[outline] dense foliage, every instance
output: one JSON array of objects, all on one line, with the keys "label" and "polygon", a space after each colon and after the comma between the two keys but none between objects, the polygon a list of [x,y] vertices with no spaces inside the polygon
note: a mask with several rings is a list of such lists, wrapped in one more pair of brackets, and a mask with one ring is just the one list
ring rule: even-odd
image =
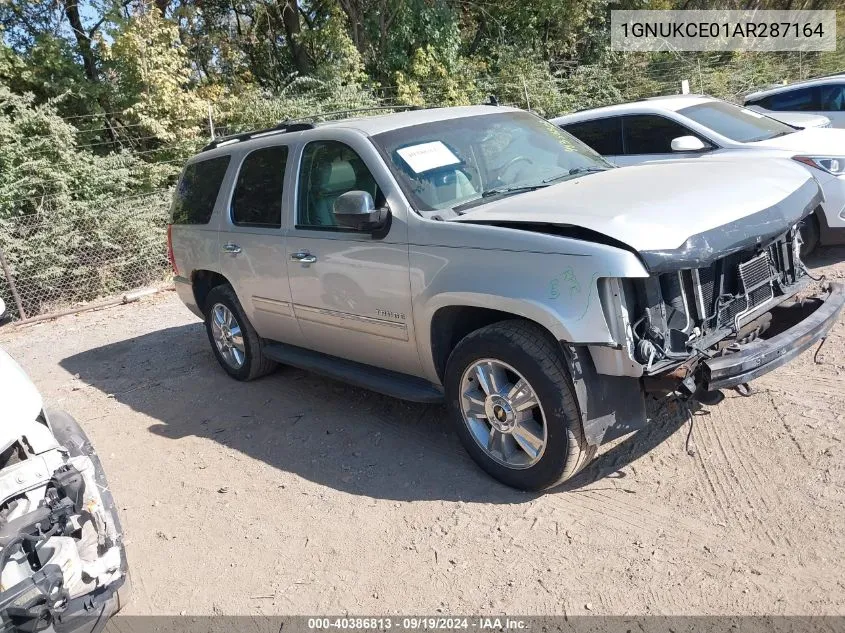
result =
[{"label": "dense foliage", "polygon": [[[318,113],[397,104],[437,105],[478,103],[490,96],[548,115],[648,95],[678,92],[682,78],[690,81],[692,89],[732,98],[765,84],[843,70],[843,54],[621,55],[609,50],[608,26],[611,8],[708,8],[705,1],[629,0],[201,0],[0,0],[0,243],[14,271],[28,311],[40,312],[59,302],[91,298],[144,282],[161,273],[165,204],[180,162],[211,134],[258,127]],[[787,8],[788,2],[735,2],[730,5]],[[835,8],[835,0],[809,0],[801,8]],[[0,294],[11,304],[6,283],[0,279]]]}]

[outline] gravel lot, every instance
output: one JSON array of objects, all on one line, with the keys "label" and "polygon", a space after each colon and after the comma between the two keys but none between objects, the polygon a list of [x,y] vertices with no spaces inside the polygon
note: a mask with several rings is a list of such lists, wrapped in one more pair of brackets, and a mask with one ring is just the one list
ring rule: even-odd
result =
[{"label": "gravel lot", "polygon": [[[145,614],[501,613],[524,614],[845,614],[845,430],[845,328],[837,324],[814,365],[812,352],[758,381],[750,399],[730,391],[722,404],[696,415],[691,438],[693,457],[684,448],[690,426],[679,412],[663,411],[648,429],[603,447],[598,460],[572,483],[544,495],[519,493],[496,484],[473,465],[446,424],[443,408],[404,403],[290,368],[254,383],[241,384],[226,377],[213,358],[202,326],[169,291],[135,304],[76,315],[16,330],[3,327],[0,344],[23,364],[49,403],[75,415],[97,445],[123,516],[133,581],[133,600],[124,613]],[[824,249],[813,261],[815,272],[845,279],[845,249]]]}]

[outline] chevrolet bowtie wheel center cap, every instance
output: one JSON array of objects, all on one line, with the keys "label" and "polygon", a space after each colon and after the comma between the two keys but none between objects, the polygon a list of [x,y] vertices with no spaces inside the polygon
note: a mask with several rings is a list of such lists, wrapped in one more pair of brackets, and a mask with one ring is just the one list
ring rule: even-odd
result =
[{"label": "chevrolet bowtie wheel center cap", "polygon": [[515,425],[515,417],[513,409],[510,403],[503,396],[497,395],[492,395],[487,398],[485,404],[485,412],[488,420],[493,427],[499,431],[505,433],[510,433]]}]

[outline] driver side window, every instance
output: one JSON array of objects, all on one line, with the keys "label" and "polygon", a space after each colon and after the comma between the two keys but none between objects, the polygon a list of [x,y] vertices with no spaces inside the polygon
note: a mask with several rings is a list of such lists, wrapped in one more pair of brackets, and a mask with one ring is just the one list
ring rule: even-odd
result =
[{"label": "driver side window", "polygon": [[385,204],[385,200],[374,178],[364,162],[352,148],[345,144],[337,141],[314,141],[305,146],[300,167],[298,194],[296,228],[348,231],[352,229],[338,225],[333,213],[334,203],[341,194],[354,190],[365,191],[371,194],[377,208]]}]

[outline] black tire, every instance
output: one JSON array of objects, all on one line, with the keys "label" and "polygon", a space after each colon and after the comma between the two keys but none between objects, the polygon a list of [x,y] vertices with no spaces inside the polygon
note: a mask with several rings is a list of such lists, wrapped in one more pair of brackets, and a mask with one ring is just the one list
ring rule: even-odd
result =
[{"label": "black tire", "polygon": [[800,227],[800,233],[802,240],[800,255],[803,260],[815,250],[819,243],[820,239],[820,232],[819,221],[814,213],[803,220]]},{"label": "black tire", "polygon": [[[572,382],[560,347],[543,328],[530,322],[519,320],[510,320],[493,324],[471,333],[461,340],[451,354],[447,364],[445,379],[447,406],[455,429],[465,449],[481,468],[493,477],[506,485],[523,490],[543,490],[554,486],[573,476],[596,455],[596,447],[586,444]],[[543,409],[547,433],[546,447],[538,462],[527,468],[517,469],[501,464],[488,455],[475,440],[464,419],[460,402],[461,381],[465,370],[475,362],[485,358],[496,359],[517,370],[531,385]]]},{"label": "black tire", "polygon": [[[205,323],[207,335],[213,351],[221,367],[232,377],[241,381],[250,381],[271,373],[276,367],[276,363],[265,357],[262,351],[261,340],[246,316],[233,288],[228,283],[213,288],[209,293],[205,302]],[[214,340],[211,323],[213,309],[216,304],[222,304],[234,315],[242,331],[244,344],[244,360],[242,365],[237,368],[233,367],[223,356]]]}]

